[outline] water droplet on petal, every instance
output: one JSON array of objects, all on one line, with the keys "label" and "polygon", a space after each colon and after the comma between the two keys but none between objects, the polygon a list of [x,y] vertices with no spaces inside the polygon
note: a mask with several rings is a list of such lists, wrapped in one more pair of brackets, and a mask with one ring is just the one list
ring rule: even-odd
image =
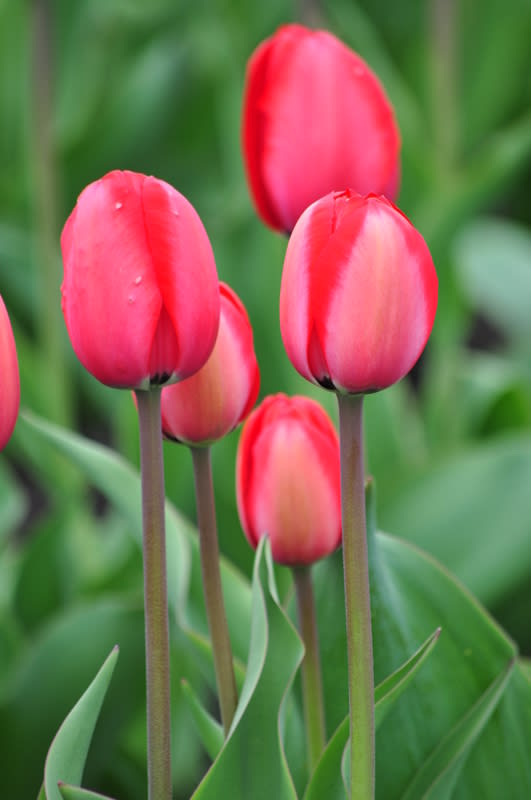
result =
[{"label": "water droplet on petal", "polygon": [[115,204],[115,208],[116,210],[120,210],[123,206],[123,203],[121,202],[116,202]]},{"label": "water droplet on petal", "polygon": [[133,295],[130,295],[128,298],[128,304],[130,305],[134,303],[134,299],[135,299]]},{"label": "water droplet on petal", "polygon": [[138,286],[142,281],[142,276],[137,276],[134,281],[134,284]]}]

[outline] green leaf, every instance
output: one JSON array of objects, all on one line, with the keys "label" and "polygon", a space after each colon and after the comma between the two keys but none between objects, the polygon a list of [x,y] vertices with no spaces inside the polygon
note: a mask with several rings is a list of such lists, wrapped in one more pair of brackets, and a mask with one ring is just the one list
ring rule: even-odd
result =
[{"label": "green leaf", "polygon": [[[127,519],[130,531],[140,547],[142,542],[142,525],[140,476],[125,460],[108,448],[40,419],[26,412],[19,418],[19,424],[30,427],[33,436],[37,435],[51,443],[64,454],[81,470],[88,480],[102,492]],[[197,633],[204,634],[208,632],[203,598],[198,540],[195,528],[167,500],[166,513],[168,595],[170,609],[174,612],[179,623],[185,631],[190,630],[192,637]],[[243,662],[246,657],[249,638],[251,594],[248,582],[232,564],[222,557],[220,564],[225,602],[233,651],[236,658]],[[211,685],[216,686],[211,672]]]},{"label": "green leaf", "polygon": [[[409,690],[404,693],[387,716],[377,735],[377,776],[378,796],[390,800],[402,797],[417,774],[428,766],[441,743],[461,729],[467,741],[461,747],[469,749],[479,734],[488,724],[491,712],[506,684],[503,679],[515,656],[515,647],[468,592],[431,558],[396,538],[381,534],[376,537],[373,558],[373,626],[376,676],[389,671],[390,665],[417,632],[436,623],[442,627],[442,633],[436,650]],[[449,747],[437,764],[438,774],[457,777],[461,766]],[[500,686],[485,713],[476,717],[474,729],[467,728],[467,720],[489,695],[491,686]],[[489,788],[478,784],[472,796],[486,796]],[[523,728],[506,733],[517,740],[528,733]],[[487,750],[483,756],[495,763],[496,754]]]},{"label": "green leaf", "polygon": [[521,664],[517,664],[510,677],[507,687],[487,726],[481,734],[463,769],[459,782],[451,800],[467,800],[471,797],[491,796],[495,798],[506,797],[509,786],[511,799],[526,800],[531,796],[531,760],[529,756],[529,743],[531,739],[531,685],[528,678],[524,674]]},{"label": "green leaf", "polygon": [[450,800],[454,788],[469,751],[485,726],[505,689],[514,667],[514,662],[511,662],[503,673],[499,675],[475,705],[449,733],[424,762],[405,792],[402,796],[402,800],[415,800],[419,797],[435,800]]},{"label": "green leaf", "polygon": [[[442,627],[437,646],[379,725],[376,735],[376,774],[377,800],[399,800],[438,746],[458,728],[513,661],[516,653],[515,646],[467,590],[433,558],[398,538],[374,532],[373,497],[368,493],[368,532],[375,681],[377,685],[396,670],[434,629]],[[341,552],[323,561],[314,574],[328,725],[338,727],[348,713],[343,602],[343,573]],[[495,712],[478,720],[478,730],[468,731],[467,750],[469,758],[481,752],[483,758],[500,780],[504,773],[527,775],[528,765],[523,756],[531,730],[525,713],[500,715],[514,680],[504,684]],[[466,779],[470,797],[488,797],[494,778],[483,770],[472,775],[456,760],[447,766],[448,774],[460,772],[458,787]],[[334,766],[323,778],[325,788],[330,780],[334,799],[341,797],[341,776],[338,769],[347,735],[346,729],[343,738],[335,741]],[[522,707],[530,705],[528,684],[522,682],[515,689]],[[437,523],[438,506],[433,505],[431,516],[426,509],[424,526]],[[526,782],[515,797],[525,800],[531,787]],[[507,740],[503,765],[497,754],[504,736]],[[409,521],[415,524],[414,505],[409,505]]]},{"label": "green leaf", "polygon": [[455,247],[455,259],[458,267],[460,282],[470,302],[479,310],[501,328],[503,332],[517,342],[528,343],[531,339],[531,317],[529,313],[529,299],[531,295],[531,234],[527,229],[512,222],[485,218],[471,222],[458,237]]},{"label": "green leaf", "polygon": [[279,605],[273,575],[273,568],[268,541],[264,538],[257,549],[253,574],[251,639],[246,677],[229,735],[218,757],[193,795],[194,800],[206,800],[223,797],[230,786],[231,800],[269,800],[272,796],[279,800],[296,800],[296,795],[284,752],[282,733],[283,726],[284,702],[303,655],[303,646],[291,622]]},{"label": "green leaf", "polygon": [[[349,737],[349,719],[347,716],[337,729],[325,749],[307,787],[303,800],[319,800],[325,796],[328,800],[344,800],[345,794],[344,783],[342,779],[342,765]],[[375,689],[375,729],[377,729],[394,703],[408,684],[424,661],[434,648],[440,634],[440,629],[437,629],[410,658],[407,662],[378,685]]]},{"label": "green leaf", "polygon": [[376,731],[398,698],[407,687],[419,668],[434,648],[442,631],[438,627],[428,638],[414,654],[399,668],[380,683],[375,689],[375,728]]},{"label": "green leaf", "polygon": [[184,697],[186,701],[197,731],[204,747],[211,760],[215,760],[223,745],[224,739],[223,729],[219,722],[204,708],[196,694],[190,685],[187,681],[182,681],[181,684]]},{"label": "green leaf", "polygon": [[60,783],[58,787],[61,797],[65,800],[113,800],[113,799],[101,794],[85,789],[63,783]]},{"label": "green leaf", "polygon": [[118,647],[115,647],[88,688],[66,718],[57,733],[49,749],[44,771],[44,786],[47,800],[61,800],[61,795],[58,789],[58,781],[64,781],[76,783],[80,782],[93,733],[100,711],[118,656]]},{"label": "green leaf", "polygon": [[531,548],[529,544],[529,520],[531,516],[531,435],[508,436],[476,446],[432,466],[420,477],[408,480],[402,487],[400,494],[382,508],[381,513],[384,526],[431,553],[462,581],[483,602],[491,606],[501,600],[514,587],[526,582],[531,570]]},{"label": "green leaf", "polygon": [[344,751],[349,738],[349,720],[347,716],[337,729],[327,745],[312,775],[304,796],[304,800],[321,800],[325,798],[329,800],[345,800],[345,791],[342,777],[341,766]]},{"label": "green leaf", "polygon": [[27,502],[18,482],[12,474],[8,467],[7,463],[2,460],[0,463],[0,546],[2,548],[8,536],[21,521],[26,511]]},{"label": "green leaf", "polygon": [[118,642],[122,656],[116,670],[116,678],[108,692],[85,772],[87,781],[94,785],[108,769],[116,755],[126,727],[145,707],[144,624],[142,603],[140,596],[137,601],[113,599],[94,599],[87,605],[68,609],[48,623],[24,648],[12,668],[10,681],[5,687],[0,705],[0,751],[2,755],[2,792],[6,797],[23,798],[34,796],[36,788],[43,780],[43,768],[50,743],[65,717],[98,670],[106,654]]}]

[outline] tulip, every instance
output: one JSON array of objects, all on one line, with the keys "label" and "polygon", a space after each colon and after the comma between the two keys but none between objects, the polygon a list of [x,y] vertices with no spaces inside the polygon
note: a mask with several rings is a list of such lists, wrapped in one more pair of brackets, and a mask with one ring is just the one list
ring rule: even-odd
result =
[{"label": "tulip", "polygon": [[225,283],[220,283],[220,319],[218,335],[215,346],[207,362],[197,373],[183,381],[163,389],[161,403],[163,433],[166,437],[192,445],[208,444],[228,434],[246,417],[256,401],[259,388],[259,371],[254,351],[252,330],[245,308],[235,293]]},{"label": "tulip", "polygon": [[3,300],[0,295],[0,432],[0,451],[7,445],[15,426],[18,414],[20,399],[20,390],[18,364],[14,338],[8,314]]},{"label": "tulip", "polygon": [[310,206],[299,219],[288,244],[283,271],[280,300],[280,321],[282,337],[288,356],[299,373],[309,380],[340,393],[359,394],[377,391],[398,381],[412,368],[423,350],[433,325],[437,303],[437,275],[426,243],[404,215],[384,197],[362,197],[348,190],[340,193],[331,193]]},{"label": "tulip", "polygon": [[61,238],[64,267],[62,302],[66,325],[76,354],[87,370],[103,383],[114,387],[143,389],[188,377],[200,369],[213,349],[219,322],[219,292],[215,263],[208,237],[197,214],[189,202],[170,185],[158,179],[131,172],[114,171],[86,187],[66,223]]},{"label": "tulip", "polygon": [[325,31],[309,30],[299,24],[281,26],[274,35],[259,45],[249,60],[244,94],[242,131],[244,160],[250,189],[258,214],[267,225],[278,231],[290,232],[301,214],[310,204],[329,192],[350,186],[361,194],[372,192],[394,199],[398,190],[400,137],[393,110],[380,82],[364,61],[333,35]]},{"label": "tulip", "polygon": [[261,537],[266,534],[270,540],[273,558],[280,563],[293,566],[309,564],[329,554],[339,546],[341,540],[339,447],[337,434],[333,425],[321,407],[313,400],[300,396],[289,398],[282,394],[267,397],[258,408],[253,411],[244,425],[239,443],[236,474],[238,511],[244,532],[252,547],[256,548]]}]

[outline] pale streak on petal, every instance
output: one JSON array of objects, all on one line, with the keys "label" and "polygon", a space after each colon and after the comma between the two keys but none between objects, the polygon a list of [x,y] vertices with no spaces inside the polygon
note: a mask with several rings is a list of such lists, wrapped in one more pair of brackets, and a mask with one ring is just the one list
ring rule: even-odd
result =
[{"label": "pale streak on petal", "polygon": [[337,388],[357,386],[360,391],[378,389],[396,382],[410,370],[418,358],[425,342],[428,322],[425,298],[422,292],[421,265],[415,253],[409,251],[404,233],[390,209],[374,203],[353,246],[349,266],[342,271],[341,277],[330,301],[324,338],[327,360]]}]

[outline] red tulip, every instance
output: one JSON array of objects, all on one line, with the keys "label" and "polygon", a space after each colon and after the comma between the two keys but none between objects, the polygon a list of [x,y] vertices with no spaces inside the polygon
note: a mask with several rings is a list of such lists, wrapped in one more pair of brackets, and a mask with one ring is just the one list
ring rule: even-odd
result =
[{"label": "red tulip", "polygon": [[237,457],[237,500],[240,519],[244,532],[252,547],[256,548],[260,538],[266,534],[270,539],[273,557],[277,562],[289,565],[309,564],[331,553],[341,542],[340,467],[338,437],[334,427],[323,409],[313,400],[300,396],[290,397],[278,394],[267,398],[251,414],[243,427]]},{"label": "red tulip", "polygon": [[218,336],[213,350],[206,364],[195,374],[186,380],[163,389],[161,403],[163,433],[166,437],[194,445],[206,444],[221,438],[234,429],[247,415],[256,401],[259,388],[259,371],[254,351],[252,329],[245,308],[235,293],[225,283],[220,283],[221,310]]},{"label": "red tulip", "polygon": [[187,377],[197,371],[206,361],[215,343],[219,320],[219,291],[215,263],[208,237],[197,214],[189,202],[165,181],[135,173],[114,171],[86,187],[66,223],[61,238],[64,266],[62,301],[66,324],[75,352],[86,369],[102,382],[110,386],[139,389]]},{"label": "red tulip", "polygon": [[284,26],[257,48],[248,64],[243,106],[243,151],[248,180],[257,212],[264,222],[276,230],[290,232],[301,213],[313,202],[328,192],[349,186],[363,194],[373,192],[394,198],[398,190],[400,138],[392,107],[378,79],[361,58],[330,33],[293,24]]},{"label": "red tulip", "polygon": [[433,325],[437,303],[437,276],[426,242],[402,213],[385,198],[371,195],[365,197],[346,191],[327,195],[308,208],[300,218],[289,241],[285,259],[280,298],[280,322],[283,341],[290,360],[301,375],[311,381],[344,393],[362,394],[379,390],[399,381],[414,365],[425,346]]},{"label": "red tulip", "polygon": [[17,356],[14,338],[8,314],[1,296],[0,297],[0,451],[4,448],[9,440],[15,426],[18,414],[20,399],[20,388]]}]

